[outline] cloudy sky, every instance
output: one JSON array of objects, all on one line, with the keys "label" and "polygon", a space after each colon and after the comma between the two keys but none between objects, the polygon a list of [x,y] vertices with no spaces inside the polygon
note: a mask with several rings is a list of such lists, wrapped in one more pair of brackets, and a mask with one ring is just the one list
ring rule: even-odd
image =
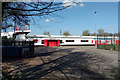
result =
[{"label": "cloudy sky", "polygon": [[[73,6],[67,9],[60,11],[59,11],[55,13],[57,15],[53,16],[47,16],[42,19],[37,17],[35,17],[35,22],[38,24],[34,24],[33,20],[32,22],[31,20],[31,32],[30,34],[42,35],[44,31],[46,31],[50,32],[51,35],[59,35],[60,33],[60,29],[63,33],[64,31],[68,31],[73,35],[81,35],[84,30],[89,30],[91,33],[95,32],[95,10],[99,11],[96,14],[96,29],[104,29],[105,32],[109,32],[113,33],[118,32],[118,3],[116,2],[84,2],[79,5],[75,5],[74,3],[68,3],[70,4],[74,5]],[[67,5],[62,5],[65,6]]]}]

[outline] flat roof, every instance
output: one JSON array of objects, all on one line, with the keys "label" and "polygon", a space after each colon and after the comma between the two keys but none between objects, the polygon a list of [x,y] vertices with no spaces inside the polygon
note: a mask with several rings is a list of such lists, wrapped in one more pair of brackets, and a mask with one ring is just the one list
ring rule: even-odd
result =
[{"label": "flat roof", "polygon": [[[84,38],[93,39],[98,37],[96,36],[70,36],[58,35],[26,35],[27,38]],[[107,36],[109,37],[104,37],[107,38],[111,38],[111,36]],[[98,38],[105,38],[100,36],[99,36]],[[117,38],[119,37],[114,37]]]}]

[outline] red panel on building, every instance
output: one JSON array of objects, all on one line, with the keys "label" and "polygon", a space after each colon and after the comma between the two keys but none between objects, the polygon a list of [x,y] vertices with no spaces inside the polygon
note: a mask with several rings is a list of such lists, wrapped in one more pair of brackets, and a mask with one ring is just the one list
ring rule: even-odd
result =
[{"label": "red panel on building", "polygon": [[45,39],[44,42],[44,46],[60,46],[60,40],[49,40]]},{"label": "red panel on building", "polygon": [[119,44],[119,40],[116,40],[116,44]]},{"label": "red panel on building", "polygon": [[57,46],[57,40],[49,40],[48,42],[48,46]]},{"label": "red panel on building", "polygon": [[93,44],[93,39],[92,42]]},{"label": "red panel on building", "polygon": [[101,45],[101,41],[100,39],[100,43]]},{"label": "red panel on building", "polygon": [[105,40],[105,45],[107,45],[107,40]]},{"label": "red panel on building", "polygon": [[98,44],[98,40],[95,40],[95,46],[99,45]]},{"label": "red panel on building", "polygon": [[58,39],[57,42],[57,46],[60,46],[60,39]]},{"label": "red panel on building", "polygon": [[44,46],[47,46],[47,39],[45,39],[44,42]]}]

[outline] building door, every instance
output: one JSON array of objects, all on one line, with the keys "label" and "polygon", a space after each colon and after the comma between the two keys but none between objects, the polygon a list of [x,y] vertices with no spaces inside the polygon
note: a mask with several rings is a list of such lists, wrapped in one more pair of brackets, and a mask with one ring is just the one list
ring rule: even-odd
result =
[{"label": "building door", "polygon": [[48,46],[57,46],[57,41],[55,40],[51,40],[48,42]]},{"label": "building door", "polygon": [[51,41],[49,41],[49,46],[53,46],[53,42]]},{"label": "building door", "polygon": [[59,39],[57,40],[49,40],[45,39],[44,42],[44,46],[60,46],[60,40]]}]

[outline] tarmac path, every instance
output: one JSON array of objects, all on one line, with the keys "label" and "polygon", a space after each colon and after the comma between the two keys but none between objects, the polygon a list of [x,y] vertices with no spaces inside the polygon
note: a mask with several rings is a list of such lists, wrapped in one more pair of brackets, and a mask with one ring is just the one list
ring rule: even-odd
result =
[{"label": "tarmac path", "polygon": [[93,46],[64,46],[60,47],[36,47],[35,50],[35,55],[31,57],[27,58],[20,59],[16,60],[7,61],[3,62],[3,72],[6,74],[13,75],[14,72],[20,72],[22,73],[21,78],[24,79],[40,79],[45,80],[52,79],[57,80],[61,79],[66,80],[72,80],[76,79],[80,80],[81,79],[94,80],[98,79],[107,80],[112,78],[113,79],[118,79],[118,51],[105,50],[97,49]]}]

